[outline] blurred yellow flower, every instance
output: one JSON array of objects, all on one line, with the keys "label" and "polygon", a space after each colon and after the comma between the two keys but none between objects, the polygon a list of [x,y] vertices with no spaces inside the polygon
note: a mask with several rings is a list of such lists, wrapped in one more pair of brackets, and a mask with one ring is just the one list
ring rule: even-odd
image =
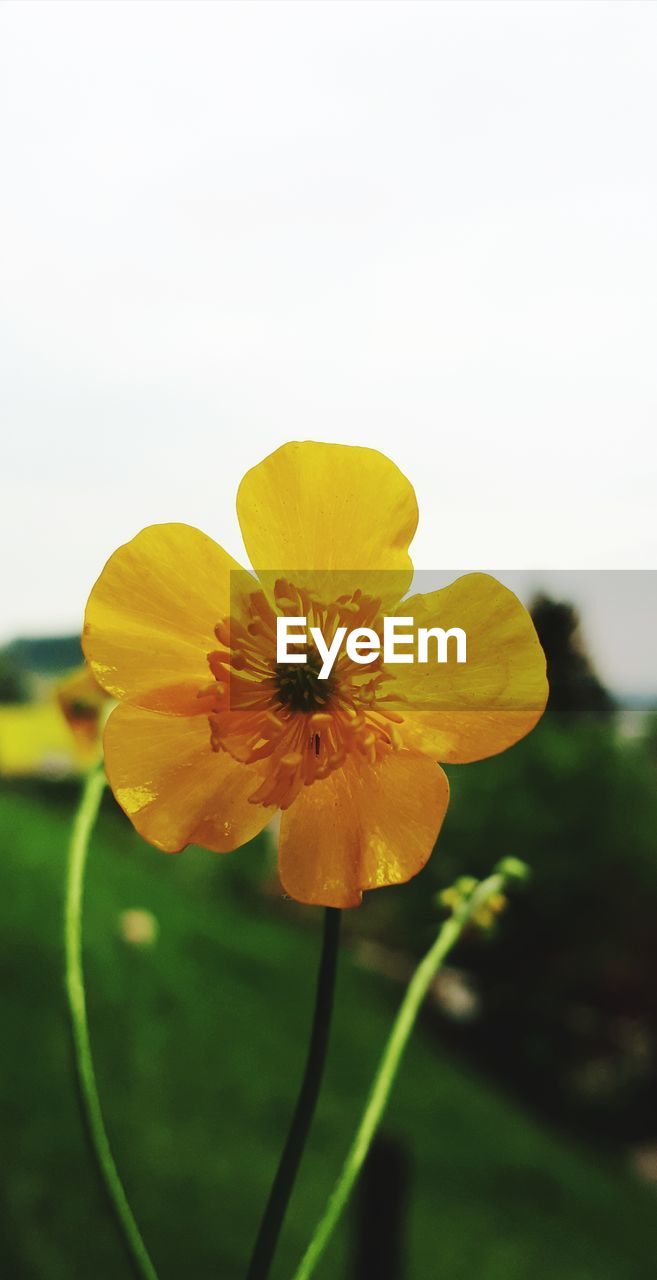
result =
[{"label": "blurred yellow flower", "polygon": [[102,730],[110,699],[104,689],[98,684],[88,665],[83,663],[57,684],[55,692],[59,706],[74,735],[78,748],[83,756],[92,759],[100,754]]},{"label": "blurred yellow flower", "polygon": [[[254,837],[280,809],[279,872],[285,891],[300,901],[340,907],[358,905],[364,890],[406,881],[423,867],[432,850],[448,804],[448,781],[438,762],[468,762],[498,753],[526,734],[541,716],[547,696],[544,657],[528,613],[510,591],[485,574],[469,574],[442,590],[402,600],[414,573],[408,551],[419,516],[413,487],[392,462],[374,449],[307,442],[286,444],[246,474],[238,491],[237,512],[247,552],[258,577],[251,576],[206,535],[183,523],[149,526],[112,556],[93,589],[86,610],[83,647],[95,679],[121,703],[110,716],[104,738],[106,768],[112,791],[140,833],[160,849],[176,852],[192,842],[223,853]],[[419,624],[466,628],[474,662],[391,666],[380,656],[366,668],[341,654],[328,680],[320,680],[317,653],[308,644],[304,666],[281,666],[276,653],[276,618],[304,615],[330,636],[339,624],[380,630],[383,614],[412,615]]]}]

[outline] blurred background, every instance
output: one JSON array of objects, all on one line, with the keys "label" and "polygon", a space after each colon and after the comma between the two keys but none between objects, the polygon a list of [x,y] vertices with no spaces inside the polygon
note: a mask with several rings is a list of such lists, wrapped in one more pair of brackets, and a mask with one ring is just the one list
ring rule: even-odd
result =
[{"label": "blurred background", "polygon": [[[325,1280],[641,1280],[654,1275],[657,1246],[657,722],[654,427],[657,270],[657,177],[654,155],[656,6],[652,3],[378,3],[6,2],[0,11],[2,376],[0,666],[0,973],[4,1048],[0,1090],[0,1271],[14,1280],[114,1279],[127,1273],[85,1146],[75,1102],[61,977],[65,843],[98,723],[99,703],[78,673],[83,603],[108,554],[148,522],[186,519],[242,557],[233,494],[244,471],[286,439],[307,437],[373,445],[395,458],[417,488],[422,521],[412,551],[419,570],[493,567],[530,603],[548,659],[552,697],[538,730],[503,757],[449,772],[453,799],[434,859],[408,887],[378,892],[347,916],[333,1039],[323,1094],[273,1274],[291,1276],[344,1154],[404,983],[442,918],[436,895],[462,873],[483,874],[504,854],[524,858],[534,875],[487,936],[467,936],[432,990],[359,1191],[317,1274]],[[322,914],[282,899],[271,832],[227,859],[194,849],[168,859],[139,840],[108,795],[93,843],[84,921],[91,1030],[108,1129],[128,1192],[161,1276],[240,1279],[280,1149],[303,1060]]]}]

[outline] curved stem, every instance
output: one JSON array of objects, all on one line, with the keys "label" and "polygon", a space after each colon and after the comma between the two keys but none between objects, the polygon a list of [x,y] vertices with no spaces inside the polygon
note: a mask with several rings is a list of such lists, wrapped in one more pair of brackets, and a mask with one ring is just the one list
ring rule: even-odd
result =
[{"label": "curved stem", "polygon": [[344,1164],[316,1230],[292,1280],[308,1280],[322,1255],[345,1207],[368,1152],[384,1111],[407,1043],[412,1032],[419,1009],[431,983],[446,957],[461,935],[464,928],[482,906],[504,888],[507,876],[500,872],[479,883],[442,926],[434,943],[417,968],[408,986],[385,1047],[361,1119]]},{"label": "curved stem", "polygon": [[328,1045],[337,963],[340,920],[340,910],[336,908],[325,908],[323,946],[317,981],[314,1015],[305,1070],[294,1113],[267,1204],[260,1226],[247,1274],[247,1280],[266,1280],[269,1272],[287,1208],[307,1139],[320,1089]]},{"label": "curved stem", "polygon": [[82,1115],[105,1190],[135,1274],[141,1280],[157,1280],[157,1274],[148,1254],[124,1191],[109,1145],[98,1094],[88,1029],[82,957],[81,921],[85,870],[90,836],[98,813],[105,785],[105,775],[101,765],[87,775],[73,827],[69,849],[65,911],[65,974],[78,1088]]}]

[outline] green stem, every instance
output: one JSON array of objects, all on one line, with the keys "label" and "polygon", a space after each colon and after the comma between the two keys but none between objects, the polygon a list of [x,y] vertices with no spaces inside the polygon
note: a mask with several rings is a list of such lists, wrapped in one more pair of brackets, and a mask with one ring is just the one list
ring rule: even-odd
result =
[{"label": "green stem", "polygon": [[447,956],[478,909],[492,897],[503,890],[507,877],[502,873],[495,873],[480,883],[442,926],[436,940],[416,970],[409,984],[382,1055],[363,1114],[342,1169],[315,1232],[292,1280],[308,1280],[322,1255],[345,1207],[364,1162],[388,1101],[399,1066],[422,1002],[433,979]]},{"label": "green stem", "polygon": [[100,766],[88,772],[74,822],[69,849],[65,911],[65,973],[77,1079],[82,1115],[105,1190],[135,1274],[141,1280],[157,1280],[157,1274],[148,1254],[130,1207],[112,1155],[105,1127],[96,1083],[87,1018],[82,956],[81,924],[84,878],[90,836],[98,813],[105,785],[104,769]]},{"label": "green stem", "polygon": [[279,1236],[307,1139],[320,1090],[328,1044],[336,974],[340,921],[340,909],[326,907],[324,917],[323,947],[317,981],[314,1015],[305,1070],[294,1113],[255,1244],[247,1275],[247,1280],[265,1280],[269,1274]]}]

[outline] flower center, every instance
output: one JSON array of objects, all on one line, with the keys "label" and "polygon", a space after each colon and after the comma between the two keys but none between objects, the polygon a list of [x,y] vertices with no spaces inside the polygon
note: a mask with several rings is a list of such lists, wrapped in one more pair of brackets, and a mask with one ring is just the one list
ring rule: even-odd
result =
[{"label": "flower center", "polygon": [[214,630],[220,647],[207,656],[215,683],[200,693],[212,696],[212,709],[208,717],[214,751],[226,750],[242,763],[259,764],[263,780],[251,801],[287,809],[302,787],[324,779],[353,755],[374,763],[401,745],[398,727],[404,718],[387,706],[392,697],[385,689],[391,678],[379,657],[365,668],[340,653],[328,678],[319,679],[322,660],[313,643],[306,645],[306,663],[277,663],[276,617],[307,617],[309,626],[318,626],[328,644],[339,626],[368,627],[381,632],[381,602],[356,591],[327,605],[281,579],[275,583],[272,603],[261,589],[246,595],[232,616],[220,622]]},{"label": "flower center", "polygon": [[306,660],[305,664],[277,664],[274,670],[277,689],[275,699],[282,707],[289,708],[292,712],[309,713],[325,710],[329,706],[334,683],[332,675],[320,681],[319,676],[323,661],[314,645],[308,645],[305,652]]}]

